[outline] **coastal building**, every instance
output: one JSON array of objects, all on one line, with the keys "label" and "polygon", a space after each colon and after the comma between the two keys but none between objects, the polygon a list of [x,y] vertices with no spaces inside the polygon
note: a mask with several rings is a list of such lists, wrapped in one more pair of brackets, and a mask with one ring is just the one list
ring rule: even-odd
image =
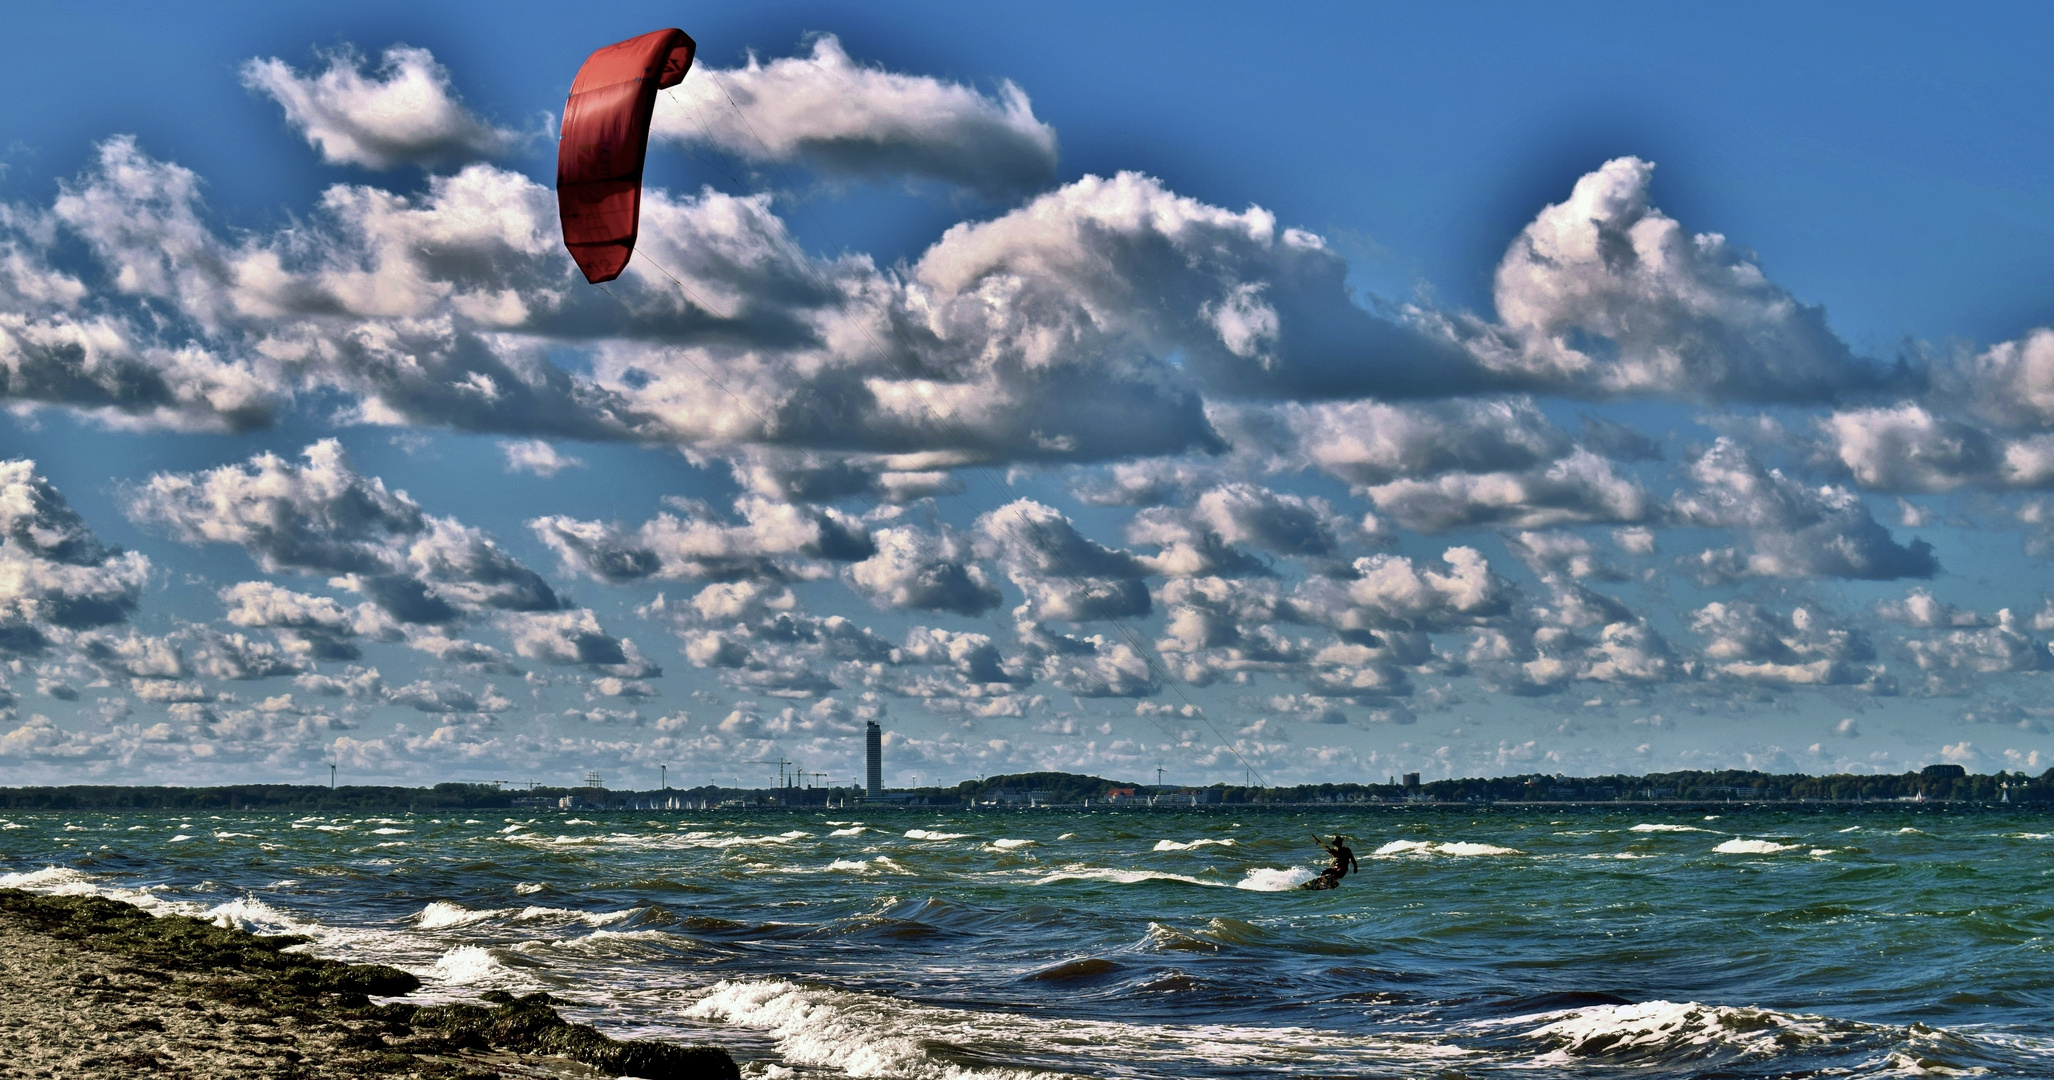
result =
[{"label": "coastal building", "polygon": [[866,760],[866,797],[874,799],[882,795],[881,730],[876,722],[867,722],[865,740]]}]

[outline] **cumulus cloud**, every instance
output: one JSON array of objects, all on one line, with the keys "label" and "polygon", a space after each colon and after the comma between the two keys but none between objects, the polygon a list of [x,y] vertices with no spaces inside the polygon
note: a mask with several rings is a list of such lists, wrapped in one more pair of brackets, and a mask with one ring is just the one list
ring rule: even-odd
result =
[{"label": "cumulus cloud", "polygon": [[508,151],[518,140],[516,134],[484,123],[462,104],[450,83],[450,73],[425,49],[396,45],[385,50],[376,69],[367,76],[363,58],[347,47],[329,56],[324,72],[304,76],[277,58],[251,59],[242,68],[243,85],[272,97],[283,108],[288,124],[315,146],[324,162],[383,170],[410,163],[426,167],[492,157]]},{"label": "cumulus cloud", "polygon": [[239,465],[229,465],[199,473],[158,473],[129,495],[128,512],[138,520],[162,525],[187,543],[231,543],[244,547],[266,572],[380,573],[392,569],[389,552],[398,542],[427,529],[427,518],[412,498],[388,490],[382,480],[357,474],[338,440],[325,439],[306,448],[300,465],[266,451]]},{"label": "cumulus cloud", "polygon": [[1026,93],[1009,80],[1002,82],[995,97],[937,78],[893,73],[854,62],[833,34],[814,37],[810,55],[779,58],[764,64],[752,54],[747,65],[736,69],[696,68],[679,87],[659,96],[652,127],[655,134],[688,143],[706,143],[747,161],[780,163],[798,160],[827,173],[846,176],[917,177],[942,181],[991,197],[1039,187],[1053,177],[1058,152],[1055,130],[1035,117]]},{"label": "cumulus cloud", "polygon": [[[266,571],[328,574],[330,586],[357,593],[368,600],[353,607],[258,580],[221,590],[230,624],[275,631],[283,651],[274,673],[299,672],[307,660],[353,660],[362,656],[362,641],[396,642],[472,671],[518,673],[510,654],[467,635],[462,623],[493,627],[506,634],[514,655],[548,664],[582,664],[627,680],[661,673],[637,652],[631,643],[604,632],[592,611],[571,607],[546,580],[477,528],[424,512],[409,496],[355,470],[337,441],[327,440],[306,448],[299,463],[266,452],[243,463],[190,474],[159,473],[128,493],[128,512],[139,521],[160,525],[186,542],[240,544]],[[318,692],[357,692],[322,685]]]},{"label": "cumulus cloud", "polygon": [[1865,663],[1875,658],[1875,649],[1863,632],[1840,624],[1816,608],[1798,605],[1786,616],[1749,602],[1713,602],[1689,614],[1691,629],[1706,639],[1702,654],[1711,672],[1737,680],[1782,685],[1828,685],[1860,683],[1878,678],[1879,672]]},{"label": "cumulus cloud", "polygon": [[524,472],[547,478],[552,477],[563,470],[586,467],[586,462],[579,458],[561,453],[546,440],[532,439],[519,441],[503,441],[499,445],[506,462],[507,471],[511,473]]},{"label": "cumulus cloud", "polygon": [[1150,594],[1144,580],[1150,569],[1132,554],[1097,543],[1080,533],[1068,517],[1041,503],[1022,499],[979,517],[977,526],[984,538],[994,545],[1008,578],[1026,594],[1023,615],[1037,621],[1050,619],[1077,622],[1142,616],[1151,610]]},{"label": "cumulus cloud", "polygon": [[706,586],[686,603],[662,597],[638,610],[645,616],[665,622],[680,639],[685,657],[695,667],[713,671],[728,687],[784,697],[816,697],[832,692],[846,682],[876,679],[881,666],[894,662],[893,646],[870,630],[843,616],[818,617],[802,612],[789,589],[747,580]]},{"label": "cumulus cloud", "polygon": [[870,558],[850,565],[846,572],[856,589],[884,607],[978,615],[998,605],[1003,598],[983,567],[975,561],[975,552],[969,539],[945,528],[933,533],[908,526],[877,529],[870,535],[877,551]]},{"label": "cumulus cloud", "polygon": [[1247,546],[1278,557],[1320,559],[1336,555],[1344,543],[1362,538],[1361,527],[1344,517],[1325,499],[1283,494],[1249,482],[1231,482],[1203,491],[1185,507],[1157,507],[1142,511],[1129,524],[1126,535],[1130,543],[1158,546],[1162,552],[1144,561],[1153,571],[1171,576],[1269,574],[1268,564],[1240,550]]},{"label": "cumulus cloud", "polygon": [[617,583],[643,579],[775,580],[817,578],[828,572],[823,563],[866,560],[878,552],[873,540],[861,524],[840,511],[744,496],[733,504],[743,523],[730,524],[708,504],[695,500],[669,499],[679,513],[663,512],[630,533],[611,523],[584,521],[560,515],[531,520],[528,527],[562,560],[564,572]]},{"label": "cumulus cloud", "polygon": [[1931,578],[1940,568],[1929,544],[1919,539],[1901,545],[1873,517],[1858,494],[1833,485],[1807,487],[1776,469],[1766,468],[1735,441],[1723,436],[1689,466],[1698,488],[1673,499],[1675,515],[1686,524],[1735,529],[1748,535],[1753,550],[1743,553],[1734,548],[1707,550],[1687,563],[1699,576],[1711,580],[1747,576],[1772,577],[1831,577],[1876,580],[1910,577]]},{"label": "cumulus cloud", "polygon": [[0,569],[0,650],[19,654],[39,652],[47,640],[36,624],[73,630],[123,622],[135,608],[152,570],[148,557],[103,544],[53,485],[36,472],[35,461],[19,459],[0,463]]},{"label": "cumulus cloud", "polygon": [[2036,671],[2054,668],[2054,658],[2046,644],[2031,637],[2009,609],[1999,609],[1993,625],[1955,629],[1907,641],[1906,646],[1919,668],[1926,671],[1946,670],[1986,674],[2022,671]]},{"label": "cumulus cloud", "polygon": [[1715,233],[1692,234],[1649,202],[1653,164],[1631,157],[1615,159],[1581,178],[1565,201],[1546,207],[1513,243],[1495,273],[1494,298],[1500,324],[1471,340],[1486,365],[1567,391],[1588,395],[1652,394],[1712,401],[1815,402],[1887,385],[1893,374],[1857,358],[1827,326],[1823,309],[1804,305],[1768,279],[1752,257]]}]

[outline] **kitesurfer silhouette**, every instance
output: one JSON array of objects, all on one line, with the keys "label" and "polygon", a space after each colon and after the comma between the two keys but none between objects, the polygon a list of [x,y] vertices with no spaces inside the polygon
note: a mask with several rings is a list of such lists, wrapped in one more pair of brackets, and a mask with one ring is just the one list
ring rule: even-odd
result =
[{"label": "kitesurfer silhouette", "polygon": [[1315,890],[1336,888],[1343,877],[1351,870],[1360,870],[1352,849],[1346,845],[1344,836],[1336,833],[1331,844],[1314,835],[1315,842],[1332,857],[1333,863],[1313,879],[1305,883],[1302,887]]}]

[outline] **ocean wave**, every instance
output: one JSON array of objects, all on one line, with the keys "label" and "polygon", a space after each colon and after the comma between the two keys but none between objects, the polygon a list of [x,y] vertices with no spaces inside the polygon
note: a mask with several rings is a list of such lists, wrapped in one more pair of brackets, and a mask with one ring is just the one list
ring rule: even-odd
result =
[{"label": "ocean wave", "polygon": [[429,903],[413,917],[417,929],[432,930],[464,926],[512,915],[512,909],[471,909],[460,904],[437,900]]},{"label": "ocean wave", "polygon": [[1810,1015],[1784,1013],[1765,1009],[1712,1006],[1695,1003],[1658,1000],[1635,1004],[1605,1005],[1503,1021],[1517,1026],[1541,1020],[1541,1025],[1523,1033],[1525,1038],[1547,1044],[1551,1052],[1538,1063],[1558,1063],[1601,1056],[1613,1062],[1666,1062],[1705,1056],[1708,1052],[1729,1051],[1751,1056],[1777,1056],[1807,1044],[1822,1045],[1867,1026]]},{"label": "ocean wave", "polygon": [[1152,851],[1175,851],[1192,850],[1207,846],[1236,846],[1237,841],[1231,838],[1223,839],[1201,838],[1196,840],[1185,842],[1167,839],[1159,840],[1153,847]]},{"label": "ocean wave", "polygon": [[1666,823],[1640,823],[1631,827],[1628,831],[1633,832],[1704,832],[1711,831],[1695,827]]},{"label": "ocean wave", "polygon": [[972,834],[943,832],[916,828],[905,832],[904,836],[909,839],[929,841],[946,841],[970,838]]},{"label": "ocean wave", "polygon": [[1082,1072],[1128,1074],[1139,1064],[1160,1075],[1190,1075],[1189,1065],[1202,1064],[1206,1071],[1414,1072],[1423,1061],[1467,1058],[1468,1051],[1422,1039],[1392,1039],[1290,1026],[1140,1024],[921,1005],[889,997],[803,985],[785,980],[722,980],[683,1012],[686,1019],[723,1023],[768,1034],[786,1063],[853,1076],[921,1080],[1072,1080],[1080,1072],[1080,1053],[1111,1068],[1083,1065]]},{"label": "ocean wave", "polygon": [[426,981],[468,990],[494,988],[506,989],[529,986],[533,981],[525,975],[507,966],[492,950],[473,944],[462,944],[454,947],[441,954],[428,968],[415,972]]},{"label": "ocean wave", "polygon": [[833,830],[827,835],[831,837],[849,837],[858,836],[869,830],[863,826],[857,825]]},{"label": "ocean wave", "polygon": [[1190,876],[1156,871],[1084,867],[1074,867],[1060,870],[1035,879],[1032,884],[1045,885],[1071,881],[1103,881],[1121,884],[1135,884],[1153,881],[1169,881],[1213,887],[1224,887],[1224,883]]},{"label": "ocean wave", "polygon": [[1036,845],[1036,841],[1029,839],[1008,839],[1002,838],[991,841],[988,848],[1004,851],[1010,851]]},{"label": "ocean wave", "polygon": [[1521,855],[1526,853],[1517,849],[1488,844],[1467,842],[1442,842],[1398,840],[1384,844],[1373,853],[1373,857],[1392,857],[1414,855],[1435,855],[1456,857],[1479,856]]},{"label": "ocean wave", "polygon": [[1733,838],[1718,844],[1713,850],[1720,853],[1731,854],[1771,854],[1794,850],[1799,846],[1794,844],[1781,844],[1771,841],[1755,839]]},{"label": "ocean wave", "polygon": [[594,927],[600,927],[631,918],[641,909],[633,908],[602,912],[583,912],[570,909],[536,906],[529,906],[512,915],[513,921],[562,920],[575,920]]},{"label": "ocean wave", "polygon": [[545,883],[519,883],[514,886],[514,892],[518,895],[530,895],[548,890],[549,886]]},{"label": "ocean wave", "polygon": [[414,830],[385,827],[370,830],[373,835],[389,836],[390,835],[402,835],[411,833]]},{"label": "ocean wave", "polygon": [[241,929],[257,934],[307,934],[322,929],[319,925],[298,918],[274,908],[254,896],[246,896],[208,908],[199,916],[210,920],[223,929]]}]

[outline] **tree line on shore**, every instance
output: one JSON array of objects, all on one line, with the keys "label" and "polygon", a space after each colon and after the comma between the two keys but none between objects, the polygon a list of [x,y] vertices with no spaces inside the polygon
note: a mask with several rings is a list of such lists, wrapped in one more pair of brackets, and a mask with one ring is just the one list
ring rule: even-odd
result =
[{"label": "tree line on shore", "polygon": [[[1465,803],[1664,801],[1697,802],[1760,802],[1933,800],[2054,804],[2054,768],[2036,776],[2024,773],[1969,774],[1954,765],[1898,774],[1813,776],[1738,770],[1692,771],[1587,777],[1541,774],[1377,784],[1329,783],[1271,787],[1236,785],[1145,785],[1071,773],[1045,772],[993,776],[946,786],[893,790],[891,800],[929,806],[1042,803],[1229,805],[1427,802]],[[204,787],[85,785],[0,788],[0,810],[103,810],[341,812],[440,812],[553,808],[566,799],[585,808],[742,805],[801,806],[861,800],[861,790],[847,787],[751,789],[710,785],[654,791],[611,791],[590,787],[509,788],[480,783],[442,783],[431,787],[252,784]]]}]

